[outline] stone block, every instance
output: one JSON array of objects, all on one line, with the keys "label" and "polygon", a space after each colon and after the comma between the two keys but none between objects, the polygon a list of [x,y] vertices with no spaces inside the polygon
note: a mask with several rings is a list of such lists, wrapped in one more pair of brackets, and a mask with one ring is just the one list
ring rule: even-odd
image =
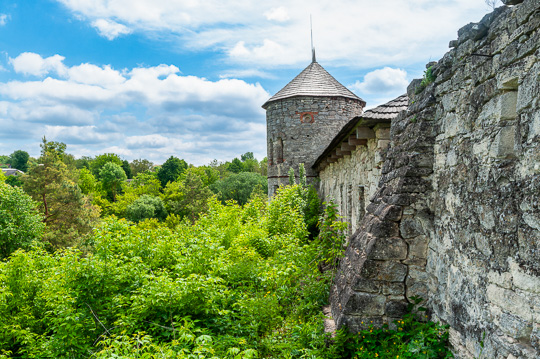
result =
[{"label": "stone block", "polygon": [[492,157],[501,158],[514,157],[515,131],[515,126],[513,125],[511,126],[507,126],[500,129],[493,142],[490,149],[490,156]]},{"label": "stone block", "polygon": [[375,280],[358,277],[353,282],[352,286],[353,291],[359,292],[372,293],[379,293],[381,290],[381,283]]},{"label": "stone block", "polygon": [[429,240],[427,236],[420,235],[416,237],[408,239],[407,242],[409,246],[409,250],[408,259],[426,259],[427,257],[428,246]]},{"label": "stone block", "polygon": [[379,260],[392,260],[390,259],[399,260],[407,258],[407,246],[406,242],[402,239],[398,237],[393,237],[389,238],[380,238],[376,239],[374,244],[368,254],[368,259]]},{"label": "stone block", "polygon": [[527,321],[531,321],[533,317],[529,302],[525,297],[519,295],[513,291],[508,289],[501,288],[495,285],[491,284],[487,287],[486,295],[488,300],[493,304],[496,305],[513,314]]},{"label": "stone block", "polygon": [[497,319],[497,323],[500,329],[506,334],[516,339],[523,339],[527,338],[531,335],[532,331],[532,323],[510,314],[506,313],[502,313],[502,315]]},{"label": "stone block", "polygon": [[394,261],[384,261],[366,260],[360,271],[360,275],[365,278],[376,280],[391,282],[403,282],[407,273],[407,266],[401,263]]},{"label": "stone block", "polygon": [[518,95],[518,91],[507,91],[502,93],[499,99],[500,103],[500,120],[512,120],[516,119],[517,115],[516,108]]},{"label": "stone block", "polygon": [[380,128],[376,128],[375,133],[376,131],[376,138],[380,140],[389,140],[390,138],[390,127],[378,127]]},{"label": "stone block", "polygon": [[377,143],[377,148],[383,150],[381,149],[386,149],[390,144],[390,140],[378,140]]},{"label": "stone block", "polygon": [[391,205],[387,205],[383,203],[378,206],[374,214],[380,218],[382,220],[387,220],[396,222],[400,220],[402,215],[402,207],[400,206]]},{"label": "stone block", "polygon": [[397,222],[388,221],[386,220],[382,221],[377,218],[373,218],[373,219],[367,228],[367,231],[373,235],[373,236],[382,238],[385,237],[395,237],[399,236],[399,228]]},{"label": "stone block", "polygon": [[524,291],[533,293],[540,294],[540,277],[533,275],[529,274],[522,269],[520,267],[516,262],[510,259],[510,271],[513,278],[513,282],[516,287]]},{"label": "stone block", "polygon": [[356,137],[359,139],[371,139],[376,138],[375,132],[370,128],[366,126],[361,126],[356,128]]},{"label": "stone block", "polygon": [[407,239],[416,237],[424,234],[424,231],[420,222],[414,218],[402,218],[400,225],[400,233],[401,237]]},{"label": "stone block", "polygon": [[408,313],[407,312],[408,303],[404,301],[389,301],[386,305],[386,315],[390,317],[394,317],[399,318]]},{"label": "stone block", "polygon": [[383,282],[384,284],[382,290],[383,295],[401,296],[399,295],[404,296],[405,292],[405,287],[404,283],[398,282]]},{"label": "stone block", "polygon": [[373,294],[367,293],[353,293],[346,304],[344,309],[343,314],[349,315],[362,316],[372,316],[383,315],[385,309],[386,297],[382,295]]}]

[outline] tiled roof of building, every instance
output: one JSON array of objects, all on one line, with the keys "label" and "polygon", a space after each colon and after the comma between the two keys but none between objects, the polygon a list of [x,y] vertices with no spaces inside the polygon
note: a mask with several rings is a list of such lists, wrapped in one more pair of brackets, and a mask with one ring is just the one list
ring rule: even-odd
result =
[{"label": "tiled roof of building", "polygon": [[407,109],[408,105],[408,96],[404,94],[389,102],[364,112],[361,116],[355,117],[348,122],[340,131],[313,164],[312,168],[316,168],[327,156],[331,154],[335,147],[345,140],[357,126],[361,123],[364,125],[373,126],[378,123],[390,123],[392,119],[396,117],[400,112]]},{"label": "tiled roof of building", "polygon": [[366,111],[365,111],[361,117],[365,119],[386,119],[390,120],[395,117],[396,117],[398,113],[406,109],[408,105],[408,98],[406,94],[404,94],[393,100],[387,103]]},{"label": "tiled roof of building", "polygon": [[357,96],[340,83],[320,65],[314,61],[284,87],[267,101],[262,107],[265,108],[271,102],[282,99],[298,96],[335,97],[344,97],[360,101],[364,103],[366,102]]},{"label": "tiled roof of building", "polygon": [[4,175],[8,176],[15,175],[15,176],[20,175],[25,173],[17,169],[11,168],[3,168],[1,169],[4,174]]}]

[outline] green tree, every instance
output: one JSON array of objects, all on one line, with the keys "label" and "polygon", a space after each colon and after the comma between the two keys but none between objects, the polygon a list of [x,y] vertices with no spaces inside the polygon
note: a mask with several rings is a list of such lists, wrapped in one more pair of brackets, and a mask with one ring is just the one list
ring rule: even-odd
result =
[{"label": "green tree", "polygon": [[4,183],[6,181],[6,177],[3,172],[3,171],[0,170],[0,183]]},{"label": "green tree", "polygon": [[105,190],[110,194],[113,202],[116,201],[116,196],[120,189],[122,184],[127,178],[125,173],[121,166],[115,163],[111,162],[106,162],[99,172],[99,177]]},{"label": "green tree", "polygon": [[255,159],[253,152],[247,152],[241,155],[241,160],[242,162],[246,162],[247,160],[251,160]]},{"label": "green tree", "polygon": [[5,155],[0,155],[0,167],[3,168],[7,168],[10,160],[10,157]]},{"label": "green tree", "polygon": [[234,158],[230,164],[228,168],[229,171],[235,173],[239,173],[244,171],[244,164],[238,158]]},{"label": "green tree", "polygon": [[127,160],[123,160],[122,163],[122,168],[124,171],[128,179],[132,179],[133,178],[131,168],[128,161]]},{"label": "green tree", "polygon": [[194,168],[190,168],[186,172],[185,178],[174,182],[169,182],[164,191],[164,198],[167,208],[170,213],[189,218],[193,222],[199,217],[201,213],[205,213],[208,209],[208,200],[213,194],[211,190],[206,186],[201,175]]},{"label": "green tree", "polygon": [[243,173],[234,174],[228,177],[218,181],[209,187],[218,197],[223,202],[230,200],[235,200],[238,204],[242,205],[246,204],[252,193],[258,187],[262,192],[267,193],[268,189],[267,178],[257,173],[247,172],[241,172]]},{"label": "green tree", "polygon": [[9,162],[12,168],[15,168],[21,170],[19,171],[27,172],[28,168],[28,166],[29,154],[25,151],[21,150],[17,150],[10,155]]},{"label": "green tree", "polygon": [[118,166],[122,167],[123,163],[119,156],[113,153],[105,153],[105,154],[97,156],[90,163],[90,169],[95,177],[101,180],[100,176],[100,172],[106,163],[111,162],[118,165]]},{"label": "green tree", "polygon": [[77,182],[83,194],[87,195],[100,193],[102,189],[100,183],[94,176],[90,170],[84,167],[78,171],[79,178]]},{"label": "green tree", "polygon": [[90,169],[90,163],[94,160],[90,157],[86,156],[82,156],[81,158],[75,160],[75,165],[77,169],[81,169],[83,168]]},{"label": "green tree", "polygon": [[130,165],[132,172],[133,177],[137,176],[140,172],[141,173],[148,171],[153,171],[154,169],[154,164],[148,160],[146,159],[134,159],[130,164]]},{"label": "green tree", "polygon": [[42,236],[45,225],[42,221],[42,216],[36,208],[36,203],[22,189],[9,186],[0,182],[0,258],[5,259],[18,248],[28,249],[33,241],[39,240]]},{"label": "green tree", "polygon": [[168,182],[172,182],[176,180],[188,167],[188,165],[183,159],[179,159],[173,156],[171,156],[161,167],[158,172],[157,175],[163,187],[165,187]]},{"label": "green tree", "polygon": [[127,207],[127,218],[134,222],[138,222],[142,220],[152,218],[156,218],[160,220],[164,220],[167,216],[167,212],[165,208],[164,204],[161,198],[153,196],[147,195],[143,195],[140,197]]},{"label": "green tree", "polygon": [[22,187],[23,185],[23,183],[20,176],[10,175],[12,176],[7,176],[5,183],[8,184],[13,187]]},{"label": "green tree", "polygon": [[50,143],[43,137],[42,154],[39,160],[40,164],[31,168],[23,177],[24,189],[33,199],[39,203],[38,207],[43,215],[43,222],[47,225],[44,238],[55,248],[70,246],[78,243],[84,235],[90,232],[99,219],[99,211],[82,192],[76,182],[77,174],[69,171],[62,158],[65,148],[64,144],[55,142]]}]

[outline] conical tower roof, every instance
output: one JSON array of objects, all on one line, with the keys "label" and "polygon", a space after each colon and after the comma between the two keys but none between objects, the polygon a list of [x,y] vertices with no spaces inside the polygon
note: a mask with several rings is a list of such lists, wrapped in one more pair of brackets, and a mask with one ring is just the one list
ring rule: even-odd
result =
[{"label": "conical tower roof", "polygon": [[365,101],[357,96],[340,83],[321,66],[315,61],[314,61],[283,88],[268,100],[262,107],[266,108],[268,104],[274,101],[297,96],[333,97],[341,97],[348,98],[362,102],[365,107]]}]

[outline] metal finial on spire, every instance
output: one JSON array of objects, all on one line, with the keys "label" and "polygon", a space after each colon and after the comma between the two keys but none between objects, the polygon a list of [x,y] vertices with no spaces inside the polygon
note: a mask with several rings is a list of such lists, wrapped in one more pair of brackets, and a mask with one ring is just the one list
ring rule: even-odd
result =
[{"label": "metal finial on spire", "polygon": [[313,43],[313,38],[312,21],[312,16],[310,13],[310,22],[311,40],[312,58],[312,63],[315,63],[316,61],[315,49]]}]

